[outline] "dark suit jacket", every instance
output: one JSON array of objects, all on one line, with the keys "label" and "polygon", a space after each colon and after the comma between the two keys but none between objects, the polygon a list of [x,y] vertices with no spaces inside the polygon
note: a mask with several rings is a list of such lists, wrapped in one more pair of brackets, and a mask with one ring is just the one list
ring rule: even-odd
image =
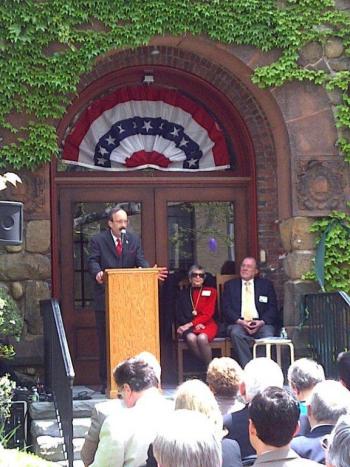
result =
[{"label": "dark suit jacket", "polygon": [[238,443],[241,451],[241,455],[242,459],[257,453],[251,444],[249,438],[249,421],[248,404],[243,409],[229,414],[224,416],[224,427],[229,431],[225,438],[236,440]]},{"label": "dark suit jacket", "polygon": [[[276,325],[279,321],[276,296],[273,284],[268,280],[264,278],[255,278],[254,281],[255,306],[259,314],[259,319],[262,319],[267,325]],[[223,308],[223,313],[227,324],[235,324],[237,320],[241,317],[241,309],[242,299],[241,295],[242,287],[242,279],[233,279],[225,283],[222,300]]]},{"label": "dark suit jacket", "polygon": [[331,432],[333,428],[333,425],[320,425],[311,430],[307,435],[295,437],[291,443],[291,447],[300,457],[313,460],[319,463],[325,464],[325,450],[322,448],[321,443],[323,437]]},{"label": "dark suit jacket", "polygon": [[129,232],[126,233],[121,257],[117,256],[114,240],[109,229],[99,233],[91,239],[90,246],[90,255],[88,259],[88,269],[93,278],[95,286],[94,293],[95,311],[101,311],[105,310],[105,286],[97,283],[95,278],[97,273],[106,269],[142,267],[149,267],[149,263],[145,260],[139,237]]}]

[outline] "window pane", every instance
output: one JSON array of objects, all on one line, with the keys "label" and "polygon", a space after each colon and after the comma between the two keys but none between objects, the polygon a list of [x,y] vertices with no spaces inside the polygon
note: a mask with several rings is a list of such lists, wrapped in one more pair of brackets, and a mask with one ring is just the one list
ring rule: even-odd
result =
[{"label": "window pane", "polygon": [[183,270],[187,271],[192,264],[196,263],[201,265],[209,272],[213,274],[220,272],[222,266],[227,260],[234,262],[235,258],[234,215],[234,202],[169,202],[167,206],[168,228],[168,248],[169,266],[171,270]]}]

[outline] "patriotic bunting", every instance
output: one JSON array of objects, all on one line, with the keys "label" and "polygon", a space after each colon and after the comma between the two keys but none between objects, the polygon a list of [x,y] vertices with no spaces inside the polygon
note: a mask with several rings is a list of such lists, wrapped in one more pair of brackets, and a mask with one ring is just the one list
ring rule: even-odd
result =
[{"label": "patriotic bunting", "polygon": [[206,110],[187,97],[175,90],[158,88],[151,86],[125,87],[94,102],[81,116],[70,134],[66,138],[62,158],[63,162],[101,170],[132,170],[148,168],[171,171],[210,171],[230,168],[230,159],[224,134],[220,127]]}]

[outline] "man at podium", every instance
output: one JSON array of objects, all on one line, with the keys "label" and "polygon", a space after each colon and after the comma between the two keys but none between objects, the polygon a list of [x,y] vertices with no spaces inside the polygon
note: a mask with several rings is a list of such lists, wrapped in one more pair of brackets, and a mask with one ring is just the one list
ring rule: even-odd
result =
[{"label": "man at podium", "polygon": [[128,217],[126,212],[122,208],[115,207],[110,210],[108,220],[108,230],[100,232],[91,239],[90,246],[90,255],[88,259],[88,269],[94,280],[94,306],[97,332],[99,347],[99,374],[102,386],[102,393],[105,390],[107,378],[106,353],[106,331],[105,298],[104,270],[107,269],[140,267],[145,268],[149,267],[149,263],[145,260],[140,239],[137,235],[126,230],[128,225]]}]

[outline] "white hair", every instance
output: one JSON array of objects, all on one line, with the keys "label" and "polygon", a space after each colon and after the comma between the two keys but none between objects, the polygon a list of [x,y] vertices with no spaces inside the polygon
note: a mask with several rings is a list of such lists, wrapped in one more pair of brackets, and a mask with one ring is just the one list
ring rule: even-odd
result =
[{"label": "white hair", "polygon": [[306,358],[302,358],[297,360],[289,367],[288,372],[288,379],[289,383],[295,387],[299,391],[307,390],[311,389],[318,383],[325,380],[325,376],[323,367],[315,361],[311,359]]},{"label": "white hair", "polygon": [[283,388],[284,377],[281,369],[275,361],[265,357],[259,357],[248,362],[244,369],[243,376],[244,383],[245,383],[246,396],[247,401],[251,401],[255,395],[270,386],[275,386],[281,388]]},{"label": "white hair", "polygon": [[159,465],[163,467],[221,467],[222,461],[221,441],[215,434],[212,423],[201,413],[194,411],[181,409],[175,411],[168,417],[166,422],[160,429],[153,443],[153,449],[154,455]]},{"label": "white hair", "polygon": [[350,463],[350,415],[342,415],[339,419],[332,432],[330,439],[330,443],[328,451],[326,454],[326,465],[336,467],[349,467]]},{"label": "white hair", "polygon": [[326,380],[316,384],[313,390],[308,401],[314,418],[318,423],[323,422],[327,422],[331,424],[335,424],[340,416],[345,414],[350,413],[350,393],[340,382],[332,380]]},{"label": "white hair", "polygon": [[182,409],[190,410],[199,412],[205,415],[212,424],[218,436],[223,435],[223,422],[221,413],[217,402],[213,393],[207,385],[203,381],[196,379],[187,380],[178,387],[175,396],[175,410]]}]

